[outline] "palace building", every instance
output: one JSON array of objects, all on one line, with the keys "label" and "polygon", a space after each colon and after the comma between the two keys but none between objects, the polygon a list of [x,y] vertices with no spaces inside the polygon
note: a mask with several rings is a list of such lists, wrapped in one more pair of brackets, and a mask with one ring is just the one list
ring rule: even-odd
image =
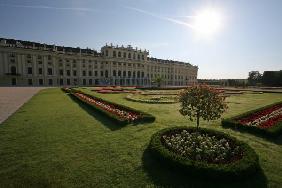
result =
[{"label": "palace building", "polygon": [[33,42],[10,39],[0,38],[0,86],[68,86],[83,85],[87,86],[104,85],[142,86],[152,86],[157,78],[161,78],[161,82],[162,86],[180,86],[191,85],[197,82],[197,75],[198,67],[187,63],[177,61],[160,59],[149,57],[149,51],[131,47],[130,45],[126,47],[120,46],[106,45],[102,47],[100,52],[90,49],[86,49],[51,45]]}]

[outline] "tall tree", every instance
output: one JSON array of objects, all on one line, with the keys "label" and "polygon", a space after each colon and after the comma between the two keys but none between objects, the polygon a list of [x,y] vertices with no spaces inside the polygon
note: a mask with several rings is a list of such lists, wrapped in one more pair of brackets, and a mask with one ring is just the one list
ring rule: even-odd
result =
[{"label": "tall tree", "polygon": [[249,71],[248,84],[253,86],[256,85],[256,84],[261,82],[262,78],[262,75],[258,72],[260,71],[251,71],[250,73]]},{"label": "tall tree", "polygon": [[262,78],[262,81],[264,85],[269,86],[282,86],[282,71],[264,71]]}]

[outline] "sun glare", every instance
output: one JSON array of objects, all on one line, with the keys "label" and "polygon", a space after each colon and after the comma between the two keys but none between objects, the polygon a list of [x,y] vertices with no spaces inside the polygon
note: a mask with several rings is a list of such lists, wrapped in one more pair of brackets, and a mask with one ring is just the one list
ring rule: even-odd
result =
[{"label": "sun glare", "polygon": [[194,18],[194,23],[193,25],[195,30],[200,33],[206,35],[212,35],[216,33],[221,29],[222,25],[222,17],[217,10],[210,8],[202,10],[198,12],[197,12]]}]

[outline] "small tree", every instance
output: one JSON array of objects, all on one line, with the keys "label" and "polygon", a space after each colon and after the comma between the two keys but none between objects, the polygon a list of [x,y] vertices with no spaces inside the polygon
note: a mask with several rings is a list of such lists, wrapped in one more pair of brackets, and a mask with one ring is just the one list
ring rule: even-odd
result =
[{"label": "small tree", "polygon": [[163,83],[163,78],[159,76],[155,78],[153,82],[157,84],[157,88],[158,86],[160,89],[161,85],[162,81]]},{"label": "small tree", "polygon": [[188,116],[192,122],[195,118],[197,121],[197,129],[199,126],[199,122],[200,118],[204,118],[203,119],[208,121],[213,120],[220,118],[222,113],[227,109],[227,106],[225,102],[225,97],[220,94],[222,93],[214,88],[213,88],[206,85],[198,85],[190,87],[189,87],[184,90],[184,91],[180,93],[179,100],[181,103],[181,109],[178,111],[184,116]]}]

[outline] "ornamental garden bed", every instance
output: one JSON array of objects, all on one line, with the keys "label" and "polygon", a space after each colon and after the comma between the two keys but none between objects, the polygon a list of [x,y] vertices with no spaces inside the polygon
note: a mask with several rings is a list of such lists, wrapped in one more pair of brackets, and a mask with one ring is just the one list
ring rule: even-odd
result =
[{"label": "ornamental garden bed", "polygon": [[173,90],[148,90],[143,92],[140,94],[145,95],[177,95],[182,91],[180,90],[175,90],[177,91]]},{"label": "ornamental garden bed", "polygon": [[127,93],[139,93],[141,92],[135,89],[137,88],[133,87],[121,87],[117,86],[115,87],[100,87],[92,89],[92,91],[94,91],[98,93],[105,94],[112,94]]},{"label": "ornamental garden bed", "polygon": [[261,108],[250,111],[247,112],[234,117],[229,118],[222,120],[222,126],[224,127],[228,127],[236,129],[238,129],[261,135],[268,137],[274,137],[278,136],[282,134],[282,102],[278,102]]},{"label": "ornamental garden bed", "polygon": [[79,90],[68,88],[70,89],[64,89],[64,91],[68,91],[69,94],[85,104],[91,107],[107,116],[119,124],[123,125],[125,124],[132,123],[147,122],[151,122],[155,120],[155,117],[147,113],[130,108],[126,106],[121,105],[111,102],[105,100],[100,98],[89,95]]},{"label": "ornamental garden bed", "polygon": [[260,170],[259,161],[258,156],[252,148],[245,143],[238,140],[226,134],[216,131],[202,128],[197,131],[197,128],[187,127],[174,127],[161,130],[153,135],[148,148],[151,154],[162,163],[181,172],[187,173],[191,175],[214,179],[242,179],[246,178]]},{"label": "ornamental garden bed", "polygon": [[137,102],[145,103],[158,104],[169,104],[176,103],[178,102],[177,97],[178,96],[172,95],[163,95],[151,95],[153,96],[148,95],[144,96],[139,94],[130,94],[132,95],[128,95],[124,98],[130,101]]}]

